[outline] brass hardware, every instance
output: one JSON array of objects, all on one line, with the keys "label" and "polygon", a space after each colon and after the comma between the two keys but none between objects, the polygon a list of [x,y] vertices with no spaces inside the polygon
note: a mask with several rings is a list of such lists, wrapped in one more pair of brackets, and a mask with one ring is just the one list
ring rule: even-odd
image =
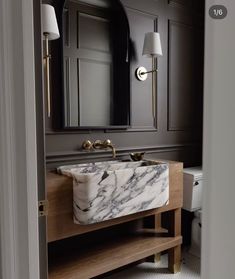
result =
[{"label": "brass hardware", "polygon": [[156,80],[156,74],[158,71],[155,67],[155,59],[153,55],[152,60],[152,69],[154,70],[147,71],[145,67],[138,67],[136,70],[135,75],[136,73],[136,78],[141,81],[145,81],[147,79],[148,75],[148,73],[152,73],[152,108],[153,124],[155,127],[156,123]]},{"label": "brass hardware", "polygon": [[51,115],[51,103],[50,86],[50,63],[49,46],[49,42],[48,38],[49,34],[48,33],[44,33],[45,39],[45,54],[44,58],[45,62],[46,82],[46,86],[47,104],[47,115],[49,119]]},{"label": "brass hardware", "polygon": [[89,140],[85,140],[82,144],[82,148],[86,150],[91,150],[93,147],[93,145],[91,141]]},{"label": "brass hardware", "polygon": [[93,148],[96,149],[103,149],[110,148],[112,151],[113,158],[117,157],[116,156],[116,150],[114,146],[111,141],[112,140],[107,139],[106,140],[102,142],[101,140],[96,140],[93,144]]},{"label": "brass hardware", "polygon": [[114,159],[116,156],[116,150],[114,146],[111,141],[112,140],[106,139],[108,140],[105,140],[103,144],[105,144],[103,145],[109,148],[111,148],[113,157]]},{"label": "brass hardware", "polygon": [[144,75],[149,73],[153,73],[159,71],[156,69],[148,71],[144,72],[141,72],[141,75]]},{"label": "brass hardware", "polygon": [[143,160],[143,159],[145,152],[141,152],[137,153],[130,153],[130,156],[133,161],[138,161]]},{"label": "brass hardware", "polygon": [[112,140],[107,139],[103,141],[99,140],[94,141],[93,143],[89,140],[84,141],[82,145],[82,148],[86,150],[91,150],[92,148],[97,149],[103,149],[110,148],[112,151],[113,158],[117,157],[116,156],[116,150],[114,146],[111,141]]},{"label": "brass hardware", "polygon": [[93,144],[93,148],[98,149],[99,149],[103,148],[103,144],[101,140],[95,140],[95,142]]},{"label": "brass hardware", "polygon": [[[156,71],[152,71],[152,108],[153,122],[153,126],[157,125],[156,124]],[[155,59],[156,58],[152,57],[152,69],[156,68],[155,67]]]},{"label": "brass hardware", "polygon": [[48,200],[42,200],[38,202],[38,213],[39,217],[46,216],[48,215],[48,209],[49,205]]}]

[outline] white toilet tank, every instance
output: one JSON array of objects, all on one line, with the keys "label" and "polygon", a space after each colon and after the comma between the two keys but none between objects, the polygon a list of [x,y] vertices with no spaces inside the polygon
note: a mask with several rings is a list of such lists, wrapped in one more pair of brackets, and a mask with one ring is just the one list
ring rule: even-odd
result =
[{"label": "white toilet tank", "polygon": [[190,168],[186,168],[184,169],[184,173],[183,184],[184,182],[183,191],[183,209],[187,210],[192,212],[201,209],[202,205],[202,196],[203,182],[203,178],[202,167],[194,167]]},{"label": "white toilet tank", "polygon": [[194,212],[194,218],[192,222],[191,239],[191,246],[189,250],[190,253],[197,257],[200,257],[201,251],[201,214],[202,202],[203,180],[203,176],[202,167],[195,167],[191,168],[184,168],[184,174],[183,197],[183,209],[188,210],[186,211]]}]

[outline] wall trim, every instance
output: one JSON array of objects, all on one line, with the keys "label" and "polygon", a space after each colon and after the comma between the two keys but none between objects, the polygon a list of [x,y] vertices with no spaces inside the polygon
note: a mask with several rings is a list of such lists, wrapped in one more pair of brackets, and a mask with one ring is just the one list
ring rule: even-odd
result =
[{"label": "wall trim", "polygon": [[46,130],[45,133],[46,137],[48,135],[60,135],[79,134],[89,134],[98,132],[102,131],[105,133],[127,133],[146,132],[158,132],[158,130],[156,127],[152,126],[134,126],[130,128],[114,128],[116,129],[109,128],[101,129],[93,128],[95,129],[90,128],[86,129],[86,128],[73,129],[55,130]]},{"label": "wall trim", "polygon": [[[87,160],[111,159],[111,150],[104,150],[86,151],[80,150],[82,151],[57,152],[52,152],[47,154],[46,159],[47,164],[53,164],[66,163],[66,161],[77,161],[84,160],[89,161]],[[171,152],[183,150],[189,148],[195,147],[199,147],[202,146],[198,143],[190,143],[186,144],[162,145],[151,146],[133,147],[116,148],[117,153],[117,157],[130,156],[128,155],[132,152],[145,152],[146,154],[161,153]]]},{"label": "wall trim", "polygon": [[168,0],[168,4],[171,6],[179,8],[188,9],[192,8],[193,4],[193,1],[191,0],[184,1],[182,0]]}]

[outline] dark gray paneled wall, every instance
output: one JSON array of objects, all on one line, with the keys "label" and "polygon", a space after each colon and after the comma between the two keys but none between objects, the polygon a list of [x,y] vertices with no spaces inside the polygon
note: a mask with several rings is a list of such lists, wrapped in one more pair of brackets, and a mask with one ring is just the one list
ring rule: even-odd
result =
[{"label": "dark gray paneled wall", "polygon": [[[131,39],[133,43],[134,52],[131,63],[131,120],[132,126],[129,130],[115,131],[108,130],[102,131],[54,131],[51,120],[46,118],[46,152],[48,168],[61,164],[78,161],[93,160],[98,158],[103,159],[111,156],[111,152],[96,152],[88,153],[80,150],[82,143],[85,139],[96,140],[110,138],[116,146],[118,156],[126,156],[133,150],[145,150],[148,156],[157,158],[179,160],[183,161],[188,165],[195,165],[201,162],[202,123],[203,45],[203,35],[204,29],[203,20],[204,6],[203,1],[177,0],[122,0],[129,18]],[[163,56],[158,59],[157,64],[159,70],[157,81],[157,125],[153,126],[151,106],[151,75],[146,82],[141,82],[136,79],[134,74],[137,67],[142,65],[148,69],[152,68],[151,60],[142,56],[142,49],[145,32],[154,31],[160,31],[163,49]],[[54,103],[57,97],[56,92],[52,92]]]},{"label": "dark gray paneled wall", "polygon": [[[65,127],[90,126],[111,126],[112,101],[113,91],[112,72],[113,64],[110,23],[110,13],[97,11],[97,9],[88,8],[73,1],[67,1],[66,6],[66,12],[64,15],[64,26],[63,30],[65,39],[63,46],[65,67],[64,68],[64,87],[66,104],[64,104],[66,121]],[[94,93],[97,99],[94,102]]]}]

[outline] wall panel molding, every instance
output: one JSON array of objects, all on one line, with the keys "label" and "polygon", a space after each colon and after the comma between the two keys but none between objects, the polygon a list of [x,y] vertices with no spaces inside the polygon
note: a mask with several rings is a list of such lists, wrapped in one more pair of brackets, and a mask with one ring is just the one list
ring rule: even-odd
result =
[{"label": "wall panel molding", "polygon": [[186,131],[192,129],[193,125],[192,123],[193,95],[194,90],[193,87],[193,69],[192,69],[194,61],[193,54],[193,26],[172,20],[168,20],[168,67],[167,71],[168,73],[167,100],[168,98],[167,107],[167,111],[168,115],[167,126],[168,131]]},{"label": "wall panel molding", "polygon": [[[79,150],[81,151],[59,152],[47,153],[46,160],[48,165],[54,166],[58,166],[64,164],[68,164],[73,162],[86,161],[97,160],[112,159],[112,155],[111,150],[103,150],[87,151]],[[175,144],[150,146],[140,147],[135,147],[131,148],[131,147],[116,148],[117,156],[119,159],[124,156],[129,156],[130,153],[135,152],[145,152],[147,157],[148,154],[168,153],[173,152],[184,151],[188,149],[200,148],[201,144],[199,143],[189,143],[185,144]]]},{"label": "wall panel molding", "polygon": [[193,0],[168,0],[168,4],[171,6],[179,8],[189,9],[192,8],[193,4]]},{"label": "wall panel molding", "polygon": [[[128,132],[135,131],[158,131],[158,114],[156,114],[156,121],[157,122],[153,123],[152,114],[152,100],[151,89],[152,91],[151,75],[149,75],[147,80],[143,82],[138,81],[135,76],[135,71],[140,65],[145,67],[147,69],[152,69],[152,61],[142,55],[143,46],[145,33],[152,31],[158,32],[158,15],[144,11],[141,11],[137,9],[126,7],[126,9],[130,24],[131,31],[131,37],[133,41],[133,57],[131,67],[131,73],[132,78],[131,89],[132,95],[131,99],[132,101],[131,105],[132,111],[131,115],[132,121],[132,128],[128,130]],[[157,101],[156,103],[156,113],[157,111]]]}]

